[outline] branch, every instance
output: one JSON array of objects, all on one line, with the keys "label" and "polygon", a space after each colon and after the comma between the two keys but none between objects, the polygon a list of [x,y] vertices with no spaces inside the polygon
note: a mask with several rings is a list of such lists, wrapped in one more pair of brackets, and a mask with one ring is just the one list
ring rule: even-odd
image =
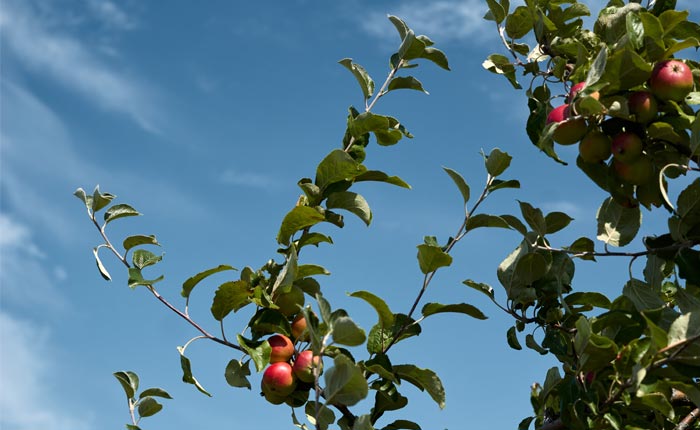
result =
[{"label": "branch", "polygon": [[613,257],[617,256],[637,258],[644,256],[670,251],[678,251],[683,249],[690,248],[700,244],[700,240],[696,239],[677,243],[664,247],[649,249],[645,251],[631,252],[609,251],[599,252],[594,251],[584,252],[577,252],[569,249],[561,248],[555,248],[548,246],[543,246],[536,243],[530,245],[536,249],[569,254],[576,258],[592,256],[597,257]]},{"label": "branch", "polygon": [[673,430],[684,430],[689,429],[692,424],[700,417],[700,408],[696,408],[688,414]]}]

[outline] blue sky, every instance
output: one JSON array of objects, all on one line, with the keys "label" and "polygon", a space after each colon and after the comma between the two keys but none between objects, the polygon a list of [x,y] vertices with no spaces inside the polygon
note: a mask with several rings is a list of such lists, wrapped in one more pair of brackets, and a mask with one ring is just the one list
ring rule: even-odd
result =
[{"label": "blue sky", "polygon": [[[0,426],[5,430],[93,430],[120,427],[129,420],[122,391],[111,373],[130,369],[141,375],[143,386],[162,386],[176,398],[165,402],[165,411],[143,422],[144,429],[293,428],[287,407],[273,407],[253,393],[227,386],[222,376],[227,361],[238,356],[215,345],[199,341],[188,349],[196,376],[215,397],[209,399],[182,382],[176,348],[197,334],[142,289],[128,290],[124,273],[114,260],[104,259],[115,280],[105,284],[95,269],[91,250],[100,240],[72,193],[79,186],[90,190],[97,184],[144,213],[143,217],[113,223],[111,235],[117,240],[127,234],[157,234],[167,255],[157,268],[167,276],[158,290],[180,306],[180,285],[189,275],[219,264],[259,267],[275,255],[278,224],[299,196],[296,180],[313,175],[316,164],[341,140],[348,105],[363,103],[353,77],[336,62],[347,56],[365,66],[378,82],[385,78],[387,59],[399,43],[386,14],[402,16],[417,32],[430,35],[449,56],[452,73],[425,64],[414,71],[431,95],[400,91],[380,101],[376,112],[397,116],[416,137],[391,148],[370,147],[367,165],[401,176],[414,187],[411,191],[379,185],[360,186],[375,214],[369,229],[350,216],[344,230],[327,230],[337,244],[304,253],[304,262],[324,265],[333,275],[322,281],[325,294],[335,307],[344,307],[367,331],[374,322],[375,311],[345,293],[367,289],[385,298],[395,312],[406,312],[421,285],[415,247],[426,234],[445,239],[460,226],[460,196],[440,167],[446,165],[463,173],[475,193],[485,178],[479,151],[499,147],[515,156],[508,176],[520,178],[524,189],[494,195],[483,209],[492,213],[517,212],[517,199],[529,201],[547,211],[567,210],[577,221],[555,237],[564,246],[580,235],[595,235],[594,213],[605,196],[574,167],[558,166],[537,152],[525,135],[525,96],[480,67],[485,56],[501,50],[494,27],[481,19],[486,8],[480,0],[315,2],[307,0],[256,2],[157,2],[93,0],[4,0],[0,6],[1,61],[0,310]],[[473,302],[491,318],[486,322],[442,314],[425,321],[422,336],[396,346],[394,363],[412,362],[439,372],[447,390],[447,407],[441,412],[428,396],[405,385],[410,407],[380,424],[403,418],[419,421],[425,429],[512,428],[529,413],[529,385],[542,379],[553,361],[530,350],[515,352],[504,343],[510,320],[460,281],[470,278],[497,286],[496,266],[518,243],[516,233],[477,231],[456,248],[453,267],[439,273],[427,295],[428,302]],[[603,262],[578,264],[575,288],[619,291],[628,268]],[[191,314],[213,330],[217,327],[209,315],[212,293],[223,276],[198,287],[192,299]],[[227,323],[232,331],[244,326],[245,314]],[[574,162],[576,148],[563,148],[561,157]],[[665,221],[649,216],[649,231]],[[690,7],[694,0],[683,0],[678,7]],[[600,284],[603,270],[611,281]]]}]

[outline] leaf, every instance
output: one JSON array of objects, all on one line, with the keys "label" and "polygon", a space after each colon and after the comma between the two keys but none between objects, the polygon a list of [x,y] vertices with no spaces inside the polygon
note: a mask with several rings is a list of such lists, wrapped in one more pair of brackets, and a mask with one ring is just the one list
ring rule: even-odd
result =
[{"label": "leaf", "polygon": [[489,8],[489,13],[486,14],[485,19],[495,21],[498,25],[506,18],[507,12],[502,5],[494,0],[486,0],[487,4]]},{"label": "leaf", "polygon": [[470,189],[468,185],[464,179],[459,173],[452,169],[443,166],[443,169],[450,177],[458,188],[463,198],[465,204],[467,203],[470,197]]},{"label": "leaf", "polygon": [[215,294],[211,308],[211,312],[214,318],[218,321],[222,321],[231,311],[235,312],[250,303],[252,291],[248,283],[241,280],[226,282],[220,285]]},{"label": "leaf", "polygon": [[145,279],[142,274],[140,269],[136,268],[131,268],[127,270],[129,275],[128,282],[128,286],[133,289],[138,286],[151,286],[156,283],[161,281],[165,278],[162,275],[155,279],[149,280]]},{"label": "leaf", "polygon": [[668,344],[670,345],[688,341],[690,339],[695,339],[696,342],[699,335],[700,337],[700,311],[693,311],[682,315],[675,319],[671,325],[668,332]]},{"label": "leaf", "polygon": [[140,216],[141,214],[129,205],[125,204],[119,204],[111,207],[106,211],[104,215],[104,220],[106,224],[116,219],[133,216]]},{"label": "leaf", "polygon": [[430,47],[426,47],[423,52],[420,58],[426,59],[432,62],[438,66],[445,70],[450,71],[448,60],[444,52],[436,48]]},{"label": "leaf", "polygon": [[406,36],[409,30],[409,28],[403,20],[398,17],[392,15],[388,15],[388,18],[391,22],[396,28],[399,33],[400,39],[403,40]]},{"label": "leaf", "polygon": [[338,354],[334,359],[334,365],[324,373],[325,388],[324,392],[326,400],[329,404],[335,403],[350,406],[354,405],[366,397],[368,393],[368,386],[361,369],[347,357],[342,354]]},{"label": "leaf", "polygon": [[93,252],[96,262],[97,267],[100,273],[104,280],[111,281],[111,277],[101,261],[100,257],[99,259],[98,251],[100,247],[99,246],[94,248],[93,247]]},{"label": "leaf", "polygon": [[422,312],[424,317],[440,313],[460,313],[465,314],[477,319],[484,320],[488,318],[484,313],[474,306],[466,303],[452,304],[446,305],[438,303],[428,303],[423,307]]},{"label": "leaf", "polygon": [[631,208],[626,208],[617,203],[612,197],[608,197],[603,203],[599,209],[596,216],[598,223],[597,238],[602,241],[610,245],[618,247],[624,246],[630,243],[636,236],[641,224],[642,215],[639,207]]},{"label": "leaf", "polygon": [[358,416],[355,420],[352,430],[375,430],[371,422],[371,417],[368,413],[364,415]]},{"label": "leaf", "polygon": [[168,399],[172,399],[172,398],[169,393],[164,390],[160,388],[151,388],[144,390],[139,396],[140,399],[146,397],[159,397]]},{"label": "leaf", "polygon": [[123,242],[123,246],[126,252],[133,248],[137,246],[144,245],[153,245],[160,246],[156,239],[155,235],[147,235],[149,236],[141,235],[133,235],[125,238]]},{"label": "leaf", "polygon": [[372,306],[378,314],[379,322],[383,327],[388,328],[392,326],[394,322],[394,315],[384,300],[370,292],[366,291],[357,291],[350,294],[348,296],[359,298],[363,300]]},{"label": "leaf", "polygon": [[318,165],[316,172],[315,184],[323,190],[324,190],[330,185],[334,183],[346,180],[350,180],[366,172],[366,168],[362,165],[356,162],[350,155],[337,148],[327,155]]},{"label": "leaf", "polygon": [[486,227],[501,228],[510,229],[511,227],[506,220],[499,216],[487,214],[477,214],[472,216],[467,219],[466,227],[466,231],[470,231],[482,227]]},{"label": "leaf", "polygon": [[464,284],[476,290],[481,292],[486,295],[492,300],[494,300],[494,289],[490,286],[488,284],[475,282],[475,281],[469,279],[462,282]]},{"label": "leaf", "polygon": [[389,327],[381,324],[381,322],[372,327],[368,335],[366,348],[370,354],[376,354],[383,353],[385,348],[389,345],[411,337],[419,335],[421,331],[420,325],[416,323],[416,321],[404,314],[394,314],[394,323]]},{"label": "leaf", "polygon": [[573,219],[568,214],[561,212],[552,212],[545,215],[546,233],[548,234],[552,234],[557,232],[563,229],[570,224]]},{"label": "leaf", "polygon": [[626,22],[626,26],[628,39],[631,44],[635,49],[639,50],[643,46],[643,42],[645,35],[644,26],[639,14],[635,13],[628,13],[625,18]]},{"label": "leaf", "polygon": [[517,336],[516,331],[516,327],[512,326],[507,332],[507,342],[509,346],[513,349],[518,350],[522,350],[522,347],[519,342]]},{"label": "leaf", "polygon": [[87,209],[91,209],[92,203],[92,197],[87,195],[83,188],[79,188],[72,194],[75,196],[84,203]]},{"label": "leaf", "polygon": [[410,189],[411,187],[410,185],[397,176],[390,176],[383,172],[380,171],[368,170],[363,173],[355,177],[355,182],[366,181],[370,181],[383,182],[398,186],[403,188]]},{"label": "leaf", "polygon": [[394,373],[400,378],[414,385],[422,391],[427,391],[430,396],[438,405],[442,410],[445,406],[445,392],[441,381],[435,372],[429,369],[423,369],[413,365],[406,364],[402,365],[397,365],[393,366]]},{"label": "leaf", "polygon": [[226,265],[219,265],[219,266],[209,269],[192,276],[185,281],[183,285],[181,293],[182,297],[188,298],[196,285],[204,279],[212,275],[223,271],[230,270],[238,270],[232,266]]},{"label": "leaf", "polygon": [[288,292],[286,288],[293,284],[294,281],[300,277],[297,276],[298,266],[298,257],[295,246],[291,246],[287,256],[285,264],[280,272],[277,276],[273,285],[272,294],[275,295],[281,287],[283,288],[282,292]]},{"label": "leaf", "polygon": [[130,424],[126,424],[125,427],[126,425],[127,430],[143,430],[138,426]]},{"label": "leaf", "polygon": [[534,21],[530,9],[524,6],[517,6],[513,12],[506,17],[505,29],[508,36],[512,39],[520,39],[529,33],[533,28]]},{"label": "leaf", "polygon": [[426,94],[429,94],[423,87],[422,83],[413,76],[409,76],[405,77],[396,77],[391,80],[388,86],[387,91],[391,91],[401,89],[410,89],[420,91]]},{"label": "leaf", "polygon": [[161,261],[163,257],[146,250],[140,249],[134,251],[132,258],[132,262],[135,267],[139,269],[144,269],[144,268],[155,264]]},{"label": "leaf", "polygon": [[225,372],[225,378],[228,384],[234,387],[246,388],[251,389],[251,385],[247,377],[251,375],[249,364],[251,362],[248,360],[244,363],[233,358],[226,367]]},{"label": "leaf", "polygon": [[487,190],[490,192],[500,189],[504,189],[508,188],[515,189],[520,189],[520,182],[517,180],[504,180],[494,179],[488,187]]},{"label": "leaf", "polygon": [[177,349],[180,354],[180,358],[181,366],[183,373],[182,381],[186,383],[194,385],[200,392],[208,396],[208,397],[212,397],[197,380],[193,375],[191,369],[191,365],[190,361],[184,354],[184,348],[178,345]]},{"label": "leaf", "polygon": [[367,72],[362,66],[358,64],[353,62],[351,58],[346,58],[339,61],[339,63],[349,70],[353,74],[357,80],[363,93],[365,100],[370,98],[374,92],[375,86],[374,82]]},{"label": "leaf", "polygon": [[658,294],[652,290],[651,286],[643,282],[636,279],[632,279],[626,283],[623,289],[623,295],[631,300],[637,310],[641,312],[647,310],[659,309],[665,305],[664,301],[660,298]]},{"label": "leaf", "polygon": [[510,165],[512,158],[509,154],[501,151],[497,147],[489,153],[485,160],[486,171],[493,177],[496,177],[503,173]]},{"label": "leaf", "polygon": [[401,429],[412,430],[421,430],[421,427],[416,423],[411,421],[405,420],[397,420],[393,422],[382,428],[382,430],[397,430]]},{"label": "leaf", "polygon": [[246,351],[253,361],[258,372],[262,371],[269,362],[270,358],[271,348],[267,340],[259,341],[255,341],[247,339],[240,335],[237,335],[238,344]]},{"label": "leaf", "polygon": [[326,406],[314,401],[307,401],[305,408],[306,419],[318,430],[326,430],[330,424],[335,423],[335,416],[332,410]]},{"label": "leaf", "polygon": [[144,397],[139,401],[138,410],[139,415],[141,418],[146,417],[152,416],[159,412],[164,407],[153,398],[151,397]]},{"label": "leaf", "polygon": [[524,219],[527,223],[533,230],[536,233],[540,236],[544,236],[546,234],[547,230],[546,222],[542,212],[539,208],[534,208],[533,206],[526,202],[519,201],[520,208]]},{"label": "leaf", "polygon": [[449,266],[452,262],[452,257],[444,251],[443,252],[442,247],[423,244],[417,246],[418,250],[418,259],[420,268],[423,274],[427,274],[435,271],[441,267]]},{"label": "leaf", "polygon": [[321,275],[330,275],[330,272],[323,267],[318,265],[310,264],[303,265],[298,265],[296,272],[295,281],[301,279],[312,276]]},{"label": "leaf", "polygon": [[606,309],[610,309],[611,305],[610,301],[604,294],[596,292],[575,292],[565,297],[564,300],[569,306],[576,305],[588,305]]},{"label": "leaf", "polygon": [[349,346],[357,346],[362,344],[366,341],[366,336],[364,330],[358,326],[350,317],[345,316],[341,316],[334,319],[332,323],[332,334],[334,343]]},{"label": "leaf", "polygon": [[531,349],[537,352],[541,355],[545,355],[549,352],[548,351],[540,346],[534,338],[535,337],[531,334],[527,334],[526,337],[526,346]]},{"label": "leaf", "polygon": [[128,399],[134,399],[135,393],[138,389],[139,383],[139,379],[136,373],[129,371],[120,371],[118,372],[112,373],[121,385]]},{"label": "leaf", "polygon": [[292,235],[298,231],[316,224],[325,220],[325,217],[315,209],[307,206],[296,206],[283,219],[277,238],[278,243],[282,245],[289,245]]},{"label": "leaf", "polygon": [[660,393],[649,393],[638,398],[643,404],[662,413],[662,414],[670,419],[674,419],[675,417],[674,409],[670,402],[669,402],[664,394]]},{"label": "leaf", "polygon": [[97,185],[93,193],[92,200],[92,209],[93,213],[97,212],[108,205],[116,196],[109,193],[101,193],[99,189],[99,185]]},{"label": "leaf", "polygon": [[481,64],[485,69],[493,73],[504,75],[515,89],[522,89],[515,76],[515,68],[508,58],[499,54],[492,54]]},{"label": "leaf", "polygon": [[[594,242],[590,239],[586,237],[581,237],[574,241],[567,249],[575,252],[579,254],[587,253],[591,253],[595,252],[594,246]],[[595,256],[591,255],[579,257],[578,255],[576,256],[585,260],[590,260],[595,261]]]},{"label": "leaf", "polygon": [[328,197],[326,205],[330,209],[334,208],[347,210],[356,215],[368,226],[370,225],[372,218],[372,214],[369,206],[364,197],[356,193],[347,191],[343,191],[341,192],[337,192],[331,193]]}]

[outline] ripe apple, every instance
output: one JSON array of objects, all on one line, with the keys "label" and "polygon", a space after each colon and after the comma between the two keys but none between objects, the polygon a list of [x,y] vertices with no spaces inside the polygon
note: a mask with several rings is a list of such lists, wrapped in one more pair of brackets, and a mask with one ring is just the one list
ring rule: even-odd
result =
[{"label": "ripe apple", "polygon": [[584,162],[589,163],[599,163],[608,159],[611,155],[611,139],[605,134],[597,130],[595,130],[586,134],[579,144],[579,153]]},{"label": "ripe apple", "polygon": [[299,313],[294,319],[291,324],[291,329],[292,337],[297,341],[308,341],[309,335],[307,329],[307,321],[303,314]]},{"label": "ripe apple", "polygon": [[554,123],[555,122],[560,124],[554,132],[553,137],[554,141],[563,145],[570,145],[579,141],[585,134],[587,130],[586,120],[582,118],[574,119],[569,119],[571,115],[569,104],[564,104],[552,110],[547,117],[546,124]]},{"label": "ripe apple", "polygon": [[612,153],[615,159],[624,163],[629,163],[641,156],[643,147],[642,141],[637,134],[630,132],[622,132],[614,137],[611,145]]},{"label": "ripe apple", "polygon": [[628,96],[628,108],[630,113],[634,115],[637,122],[642,123],[646,123],[655,118],[658,111],[657,102],[653,95],[647,91],[637,91]]},{"label": "ripe apple", "polygon": [[278,362],[270,365],[264,371],[261,383],[261,389],[266,398],[271,402],[279,400],[280,397],[284,398],[294,392],[296,385],[296,381],[290,364],[285,362]]},{"label": "ripe apple", "polygon": [[291,316],[297,313],[305,303],[305,299],[303,291],[298,286],[294,286],[287,292],[278,294],[273,300],[275,304],[279,307],[279,311],[286,316]]},{"label": "ripe apple", "polygon": [[653,93],[662,100],[682,101],[685,97],[693,88],[693,77],[691,69],[684,63],[678,60],[665,60],[656,64],[649,80],[649,85]]},{"label": "ripe apple", "polygon": [[[566,103],[572,103],[576,97],[585,87],[585,82],[580,82],[572,86],[566,99]],[[598,100],[601,94],[597,91],[590,93],[589,96],[597,100]]]},{"label": "ripe apple", "polygon": [[268,342],[271,348],[270,359],[270,363],[284,362],[288,362],[294,354],[294,347],[292,342],[287,336],[280,334],[276,334],[268,338]]},{"label": "ripe apple", "polygon": [[313,356],[313,352],[309,349],[298,354],[293,365],[293,374],[301,381],[309,383],[314,382],[314,375],[313,370],[314,366],[323,366],[319,356]]},{"label": "ripe apple", "polygon": [[654,165],[648,157],[639,157],[639,158],[629,163],[623,162],[616,159],[613,164],[613,167],[617,175],[623,182],[634,185],[643,185],[649,183],[654,177]]}]

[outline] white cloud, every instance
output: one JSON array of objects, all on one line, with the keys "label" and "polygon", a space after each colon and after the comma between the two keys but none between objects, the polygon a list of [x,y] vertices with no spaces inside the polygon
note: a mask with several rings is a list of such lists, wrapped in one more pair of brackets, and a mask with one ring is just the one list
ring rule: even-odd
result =
[{"label": "white cloud", "polygon": [[49,343],[50,333],[47,329],[39,327],[28,321],[16,318],[4,311],[0,311],[0,376],[3,386],[0,392],[0,427],[4,430],[81,430],[90,428],[91,417],[86,417],[82,411],[78,411],[74,403],[66,399],[65,404],[58,404],[56,400],[65,398],[52,391],[51,385],[58,370],[51,359],[55,356]]},{"label": "white cloud", "polygon": [[542,204],[542,209],[546,212],[551,212],[556,211],[563,212],[568,214],[572,217],[576,219],[580,219],[584,218],[583,214],[587,214],[588,211],[572,201],[561,200],[559,201],[554,201],[546,202]]},{"label": "white cloud", "polygon": [[[119,73],[117,65],[110,64],[96,54],[86,42],[86,38],[79,38],[57,30],[55,23],[48,24],[51,19],[45,18],[33,8],[31,2],[12,0],[3,0],[0,9],[0,28],[8,48],[20,62],[35,73],[47,76],[58,81],[68,88],[79,93],[88,100],[105,109],[127,115],[144,129],[155,133],[159,132],[157,109],[153,102],[154,95],[134,77]],[[109,2],[102,1],[92,2],[100,5],[104,18],[126,25],[127,16]]]},{"label": "white cloud", "polygon": [[276,188],[279,186],[279,182],[273,178],[264,174],[238,171],[233,169],[227,169],[220,175],[219,180],[225,184],[236,185],[255,188],[267,189]]},{"label": "white cloud", "polygon": [[111,1],[107,0],[88,0],[88,6],[93,13],[101,22],[110,27],[122,30],[128,30],[133,29],[136,25],[135,21],[117,5]]},{"label": "white cloud", "polygon": [[[389,14],[398,16],[406,22],[417,34],[424,34],[443,43],[454,40],[461,41],[468,39],[480,39],[490,34],[489,30],[496,36],[496,32],[491,23],[482,19],[487,10],[485,4],[482,0],[443,0],[428,2],[413,0],[406,2],[402,2],[393,9],[389,10]],[[397,38],[397,32],[389,23],[385,13],[376,12],[370,15],[368,19],[364,19],[362,23],[363,28],[371,34],[384,38]]]}]

